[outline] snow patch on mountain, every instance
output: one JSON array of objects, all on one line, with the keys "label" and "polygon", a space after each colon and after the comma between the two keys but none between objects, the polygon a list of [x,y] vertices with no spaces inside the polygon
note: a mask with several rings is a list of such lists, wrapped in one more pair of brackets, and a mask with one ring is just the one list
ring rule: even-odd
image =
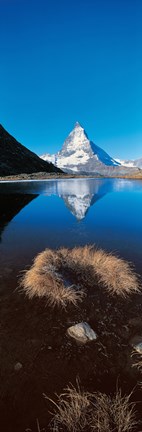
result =
[{"label": "snow patch on mountain", "polygon": [[134,166],[134,161],[126,160],[121,160],[117,158],[115,159],[118,163],[119,162],[120,165],[127,167],[134,167],[135,165]]},{"label": "snow patch on mountain", "polygon": [[142,169],[142,158],[140,158],[134,161],[135,166]]},{"label": "snow patch on mountain", "polygon": [[115,160],[120,163],[121,166],[132,168],[142,168],[142,158],[134,160],[121,160],[117,158]]},{"label": "snow patch on mountain", "polygon": [[79,163],[85,164],[89,159],[89,154],[82,149],[78,149],[71,154],[67,154],[66,156],[62,156],[61,154],[58,156],[57,161],[58,166],[63,167],[69,165],[75,165],[75,167]]},{"label": "snow patch on mountain", "polygon": [[47,153],[45,154],[44,154],[41,156],[40,157],[44,160],[55,164],[56,160],[55,162],[55,155],[53,155],[55,154],[51,155]]}]

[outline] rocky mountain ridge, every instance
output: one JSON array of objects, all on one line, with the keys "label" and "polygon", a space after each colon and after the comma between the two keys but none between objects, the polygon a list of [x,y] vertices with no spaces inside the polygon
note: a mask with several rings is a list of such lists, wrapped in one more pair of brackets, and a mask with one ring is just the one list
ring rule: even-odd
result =
[{"label": "rocky mountain ridge", "polygon": [[44,172],[61,172],[61,170],[53,165],[53,164],[46,161],[42,160],[34,153],[21,144],[12,136],[4,129],[2,125],[0,125],[0,176],[16,175],[17,174],[26,173],[31,174],[29,173]]},{"label": "rocky mountain ridge", "polygon": [[120,163],[121,166],[132,168],[136,168],[134,167],[142,169],[142,158],[138,158],[140,159],[132,160],[124,160],[116,159],[116,161]]}]

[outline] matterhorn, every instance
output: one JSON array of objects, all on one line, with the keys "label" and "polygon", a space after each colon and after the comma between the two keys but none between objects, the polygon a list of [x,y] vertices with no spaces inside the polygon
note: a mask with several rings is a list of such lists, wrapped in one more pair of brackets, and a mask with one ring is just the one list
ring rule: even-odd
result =
[{"label": "matterhorn", "polygon": [[[57,153],[52,155],[48,154],[41,155],[41,158],[49,162],[51,162],[56,166],[61,169],[65,172],[74,173],[91,174],[98,173],[109,176],[114,175],[116,170],[117,172],[120,167],[121,174],[123,169],[121,163],[110,156],[102,149],[95,144],[91,141],[89,139],[84,129],[79,122],[76,122],[75,126],[66,139],[63,145],[61,150]],[[124,169],[126,172],[127,168]]]}]

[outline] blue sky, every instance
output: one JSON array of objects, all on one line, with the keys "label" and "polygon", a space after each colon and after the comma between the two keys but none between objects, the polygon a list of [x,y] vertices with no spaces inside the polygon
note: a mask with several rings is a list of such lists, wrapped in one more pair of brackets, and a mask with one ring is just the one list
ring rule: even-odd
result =
[{"label": "blue sky", "polygon": [[142,13],[142,0],[14,0],[0,0],[0,14],[1,18],[0,33],[1,48],[0,85],[0,123],[22,143],[32,150],[39,154],[46,152],[52,153],[60,149],[64,140],[73,127],[75,122],[79,121],[84,127],[90,138],[114,157],[129,158],[142,157]]}]

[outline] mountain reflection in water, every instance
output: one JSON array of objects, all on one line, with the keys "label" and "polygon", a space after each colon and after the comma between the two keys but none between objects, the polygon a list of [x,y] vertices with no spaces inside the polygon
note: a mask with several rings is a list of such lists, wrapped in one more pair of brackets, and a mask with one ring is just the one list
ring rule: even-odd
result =
[{"label": "mountain reflection in water", "polygon": [[[47,196],[56,195],[63,199],[67,207],[76,218],[78,220],[82,220],[86,215],[90,207],[95,204],[98,200],[114,189],[114,184],[111,182],[106,182],[106,180],[100,180],[88,179],[77,179],[73,180],[69,180],[34,182],[28,182],[6,183],[0,184],[0,192],[1,208],[3,208],[3,201],[7,202],[7,209],[6,213],[12,213],[12,209],[17,202],[17,213],[14,209],[14,213],[13,217],[20,211],[18,208],[18,198],[20,203],[20,195],[23,194],[23,200],[21,197],[21,203],[25,201],[25,205],[28,204],[28,195],[29,197],[29,203],[36,195],[36,197],[41,193]],[[5,199],[3,198],[3,194],[5,194]],[[27,204],[26,201],[26,193],[27,195]],[[14,199],[12,197],[14,193]],[[0,221],[1,219],[1,213],[0,215]]]},{"label": "mountain reflection in water", "polygon": [[19,268],[23,269],[25,265],[29,265],[36,254],[48,247],[55,248],[64,246],[71,247],[92,243],[109,251],[114,251],[123,257],[137,263],[138,272],[141,267],[142,219],[142,182],[134,180],[112,179],[62,179],[60,180],[37,181],[6,183],[0,183],[0,227],[2,234],[2,239],[0,247],[1,261],[1,265],[9,261],[11,266],[15,264],[19,263]]}]

